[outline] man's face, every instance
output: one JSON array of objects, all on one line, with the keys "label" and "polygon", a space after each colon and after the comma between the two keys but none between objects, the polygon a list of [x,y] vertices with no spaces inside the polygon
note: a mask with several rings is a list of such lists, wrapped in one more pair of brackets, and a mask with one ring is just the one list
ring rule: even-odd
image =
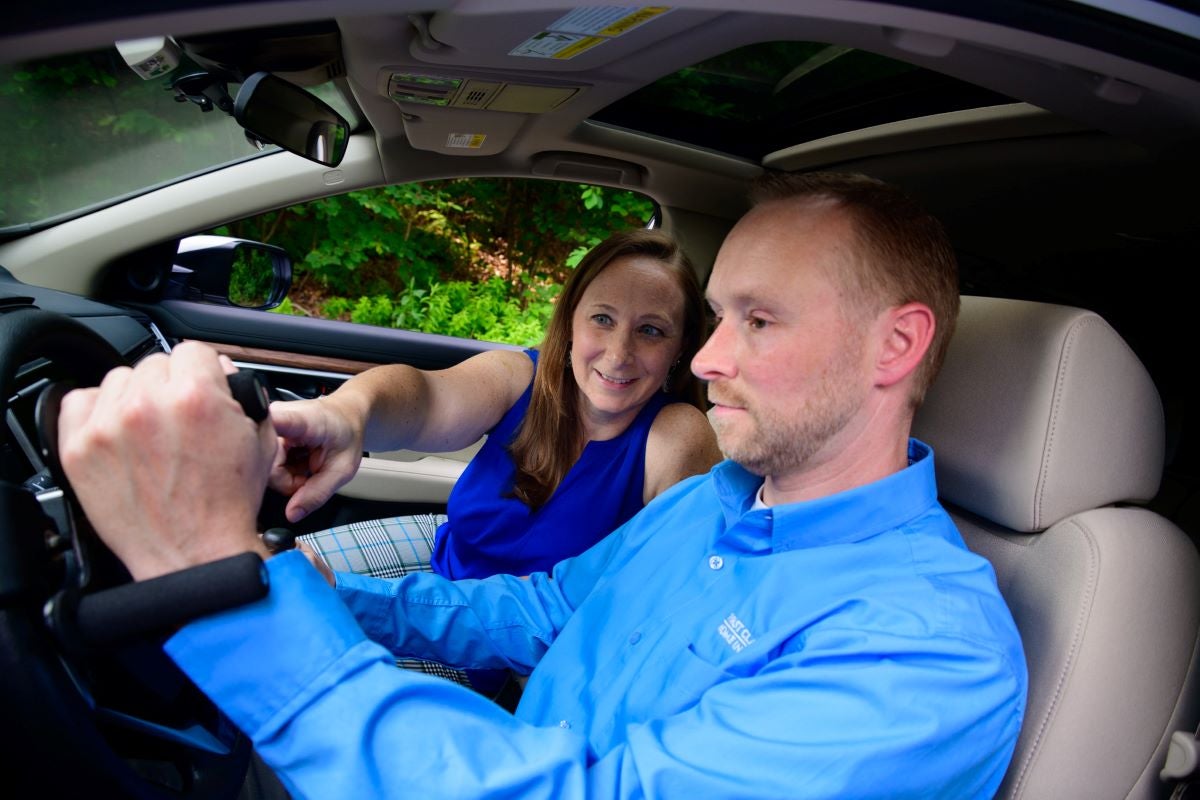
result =
[{"label": "man's face", "polygon": [[855,434],[872,379],[865,347],[868,321],[851,310],[838,275],[851,256],[846,246],[852,236],[849,224],[841,213],[827,205],[774,202],[757,208],[735,226],[718,254],[706,294],[718,320],[715,332],[693,360],[692,371],[708,383],[709,398],[715,405],[711,416],[723,452],[757,475],[781,476],[817,465],[836,454],[844,437]]}]

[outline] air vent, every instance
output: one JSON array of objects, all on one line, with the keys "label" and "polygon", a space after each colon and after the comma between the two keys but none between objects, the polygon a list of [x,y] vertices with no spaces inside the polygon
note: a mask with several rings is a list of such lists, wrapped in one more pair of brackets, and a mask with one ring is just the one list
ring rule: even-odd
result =
[{"label": "air vent", "polygon": [[499,83],[470,80],[462,88],[450,104],[455,107],[480,109],[487,108],[491,101],[504,84]]}]

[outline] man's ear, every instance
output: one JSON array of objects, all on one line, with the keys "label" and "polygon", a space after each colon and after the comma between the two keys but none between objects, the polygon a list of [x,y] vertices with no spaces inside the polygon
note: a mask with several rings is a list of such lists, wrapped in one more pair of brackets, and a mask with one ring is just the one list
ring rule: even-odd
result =
[{"label": "man's ear", "polygon": [[902,381],[917,369],[930,346],[936,327],[936,320],[930,308],[922,303],[914,302],[891,308],[883,312],[877,320],[880,346],[875,364],[876,386],[892,386]]}]

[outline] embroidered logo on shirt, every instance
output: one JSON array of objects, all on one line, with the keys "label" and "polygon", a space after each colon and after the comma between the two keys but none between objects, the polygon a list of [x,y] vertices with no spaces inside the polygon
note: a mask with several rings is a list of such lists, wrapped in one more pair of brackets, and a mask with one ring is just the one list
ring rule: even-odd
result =
[{"label": "embroidered logo on shirt", "polygon": [[745,625],[736,615],[731,612],[718,627],[718,632],[735,652],[740,652],[755,641],[751,633]]}]

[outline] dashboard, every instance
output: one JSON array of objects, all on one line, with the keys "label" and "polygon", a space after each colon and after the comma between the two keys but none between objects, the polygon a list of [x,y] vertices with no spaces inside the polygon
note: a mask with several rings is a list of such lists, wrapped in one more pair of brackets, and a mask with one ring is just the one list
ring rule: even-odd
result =
[{"label": "dashboard", "polygon": [[[57,313],[70,317],[100,336],[128,363],[132,364],[152,353],[169,351],[167,342],[148,317],[141,317],[129,311],[59,291],[23,284],[0,266],[0,315],[27,308],[34,308]],[[13,386],[6,388],[6,433],[0,453],[0,479],[42,490],[48,488],[48,476],[38,451],[34,420],[34,405],[42,390],[53,382],[67,377],[59,366],[45,358],[35,358],[15,366]]]}]

